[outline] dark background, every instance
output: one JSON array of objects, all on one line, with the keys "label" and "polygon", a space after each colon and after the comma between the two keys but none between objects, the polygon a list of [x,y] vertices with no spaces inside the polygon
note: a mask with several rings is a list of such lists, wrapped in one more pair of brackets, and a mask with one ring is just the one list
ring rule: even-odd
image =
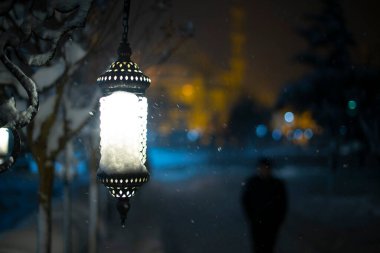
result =
[{"label": "dark background", "polygon": [[[241,195],[248,177],[256,172],[256,162],[261,157],[267,157],[274,162],[274,175],[284,181],[288,192],[289,208],[285,222],[280,231],[276,251],[285,253],[380,252],[380,99],[379,76],[380,58],[379,1],[336,1],[300,0],[284,1],[276,0],[232,1],[222,0],[166,1],[132,1],[130,38],[134,59],[153,82],[147,93],[149,103],[148,138],[148,165],[152,180],[134,196],[125,229],[121,228],[114,200],[102,185],[97,185],[99,199],[90,199],[89,191],[98,160],[98,116],[92,109],[84,112],[92,120],[71,139],[72,152],[69,158],[71,175],[67,189],[64,184],[65,154],[63,148],[51,162],[56,170],[53,195],[53,252],[63,252],[65,242],[63,238],[63,199],[67,196],[65,190],[70,189],[72,252],[86,252],[89,247],[88,239],[90,202],[98,204],[97,252],[173,253],[232,252],[250,252],[250,231],[241,207]],[[9,171],[0,175],[0,252],[34,252],[36,240],[38,172],[36,163],[46,148],[26,142],[27,129],[22,152],[15,166]],[[76,113],[88,103],[90,95],[96,90],[95,80],[114,59],[121,35],[121,1],[99,1],[93,2],[86,28],[72,33],[65,43],[76,43],[86,50],[94,38],[105,38],[67,82],[68,98],[77,102],[78,109],[73,110],[72,122],[81,118]],[[342,8],[337,30],[334,25],[337,17],[333,15],[332,22],[315,31],[303,33],[314,26],[306,19],[311,15],[326,18],[323,9],[334,1]],[[48,100],[57,96],[58,90],[51,89],[41,95],[40,118],[49,106]],[[22,101],[12,83],[1,74],[0,83],[8,86],[0,96],[13,96]],[[237,25],[231,13],[236,7],[244,17]],[[47,134],[53,141],[62,134],[52,127]],[[157,15],[156,3],[164,3],[165,13]],[[139,4],[148,8],[148,13],[139,16]],[[23,66],[31,76],[39,69]],[[245,38],[242,44],[233,41],[234,36]],[[315,55],[329,58],[316,63]],[[286,112],[294,114],[294,121],[285,117]],[[50,70],[45,75],[54,75],[56,70]],[[65,53],[61,51],[52,65]],[[330,36],[324,29],[333,30]],[[318,38],[314,45],[311,38]]]}]

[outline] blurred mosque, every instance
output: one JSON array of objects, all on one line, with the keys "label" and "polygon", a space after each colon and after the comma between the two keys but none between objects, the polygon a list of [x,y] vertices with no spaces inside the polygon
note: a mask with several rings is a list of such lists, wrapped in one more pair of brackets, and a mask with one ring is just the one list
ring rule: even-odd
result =
[{"label": "blurred mosque", "polygon": [[196,61],[199,63],[192,63],[190,66],[183,63],[168,63],[163,66],[159,66],[159,70],[151,71],[150,76],[158,83],[149,89],[149,95],[152,99],[152,108],[151,113],[152,117],[153,127],[160,135],[166,136],[178,130],[192,131],[202,137],[203,144],[209,144],[213,136],[221,136],[226,127],[231,106],[235,104],[239,96],[242,89],[245,77],[246,62],[244,52],[244,48],[246,41],[246,33],[244,29],[245,16],[246,14],[242,5],[238,2],[230,8],[231,24],[230,40],[231,54],[228,69],[224,70],[217,69],[209,61],[206,55],[198,55]]},{"label": "blurred mosque", "polygon": [[[187,58],[187,62],[171,60],[170,62],[148,69],[147,74],[152,78],[154,85],[147,91],[151,106],[150,113],[150,127],[156,135],[164,138],[171,137],[176,139],[183,138],[187,133],[187,139],[203,145],[223,145],[226,140],[226,135],[231,111],[241,98],[250,95],[247,85],[246,75],[247,63],[246,54],[247,32],[245,28],[246,14],[243,1],[236,0],[229,10],[229,25],[230,29],[229,36],[230,50],[228,63],[225,69],[215,66],[210,60],[207,54],[194,54]],[[316,130],[317,126],[308,113],[297,120],[297,124],[288,124],[284,121],[279,125],[278,115],[283,112],[273,113],[272,119],[265,123],[271,130],[281,131],[281,136],[287,136],[297,130],[298,123],[302,122],[301,126],[303,130],[308,129]],[[305,143],[307,139],[303,138],[301,143]]]}]

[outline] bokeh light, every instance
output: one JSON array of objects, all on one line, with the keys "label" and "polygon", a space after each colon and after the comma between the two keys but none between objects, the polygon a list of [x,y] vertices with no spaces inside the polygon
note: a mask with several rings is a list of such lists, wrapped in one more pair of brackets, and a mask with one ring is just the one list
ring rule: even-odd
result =
[{"label": "bokeh light", "polygon": [[256,128],[256,135],[261,138],[265,136],[266,135],[268,131],[267,127],[263,124],[259,124]]},{"label": "bokeh light", "polygon": [[284,115],[284,120],[288,123],[292,123],[294,120],[294,114],[291,112],[286,112]]},{"label": "bokeh light", "polygon": [[350,110],[355,110],[357,108],[357,104],[355,100],[352,100],[348,101],[347,105]]},{"label": "bokeh light", "polygon": [[195,130],[191,130],[187,133],[187,137],[189,141],[194,142],[198,140],[200,136],[200,135],[199,131]]},{"label": "bokeh light", "polygon": [[294,139],[300,140],[303,136],[303,131],[300,129],[296,129],[294,132]]},{"label": "bokeh light", "polygon": [[276,129],[272,131],[272,138],[277,141],[279,141],[282,137],[282,132],[278,129]]},{"label": "bokeh light", "polygon": [[305,138],[309,140],[310,139],[312,138],[314,134],[312,130],[312,129],[309,128],[305,130],[304,133]]},{"label": "bokeh light", "polygon": [[194,89],[192,85],[191,84],[187,84],[183,86],[182,89],[182,93],[185,97],[189,97],[193,95]]}]

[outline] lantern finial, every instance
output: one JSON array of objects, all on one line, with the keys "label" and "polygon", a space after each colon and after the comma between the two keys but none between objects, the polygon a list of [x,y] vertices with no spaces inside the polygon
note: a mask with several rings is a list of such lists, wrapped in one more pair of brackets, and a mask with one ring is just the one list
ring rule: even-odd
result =
[{"label": "lantern finial", "polygon": [[116,204],[118,212],[119,212],[121,221],[121,224],[123,228],[125,227],[125,223],[127,216],[128,212],[130,208],[129,198],[120,198],[117,200],[117,204]]}]

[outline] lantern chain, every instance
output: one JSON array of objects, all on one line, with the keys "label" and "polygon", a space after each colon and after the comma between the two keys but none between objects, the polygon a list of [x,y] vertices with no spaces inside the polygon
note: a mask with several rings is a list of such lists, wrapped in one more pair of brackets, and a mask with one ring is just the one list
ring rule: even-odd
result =
[{"label": "lantern chain", "polygon": [[123,42],[129,43],[128,42],[128,34],[129,26],[128,22],[130,11],[130,0],[124,0],[123,18],[123,31],[122,38]]},{"label": "lantern chain", "polygon": [[132,54],[131,49],[128,40],[128,36],[129,26],[128,22],[130,11],[130,0],[124,0],[123,17],[122,23],[123,29],[122,38],[118,51],[119,58],[125,58],[128,60],[130,60],[131,52]]}]

